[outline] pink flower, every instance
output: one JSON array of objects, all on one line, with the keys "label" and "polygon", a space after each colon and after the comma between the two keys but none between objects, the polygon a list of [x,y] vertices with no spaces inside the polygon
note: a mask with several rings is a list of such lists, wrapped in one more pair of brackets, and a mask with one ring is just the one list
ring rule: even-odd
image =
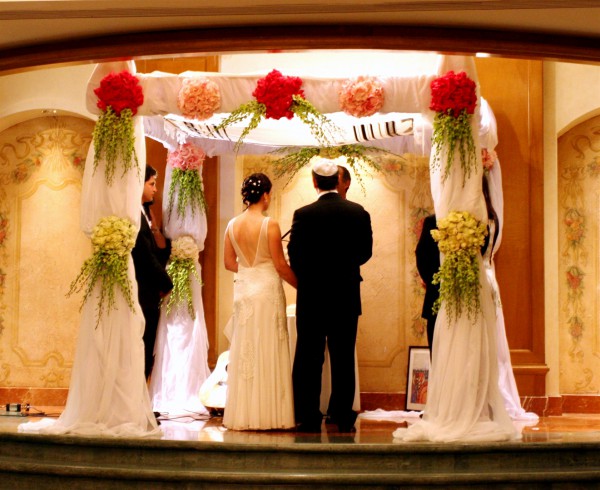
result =
[{"label": "pink flower", "polygon": [[424,218],[420,218],[414,225],[412,230],[417,239],[419,239],[422,233],[424,222]]},{"label": "pink flower", "polygon": [[221,97],[219,87],[215,82],[205,78],[199,79],[184,79],[178,95],[178,108],[185,117],[200,120],[205,120],[210,118],[221,106]]},{"label": "pink flower", "polygon": [[206,157],[205,152],[200,148],[189,143],[184,144],[179,146],[178,149],[168,154],[167,161],[174,169],[184,170],[198,170],[202,165]]},{"label": "pink flower", "polygon": [[376,77],[359,76],[358,78],[346,80],[343,85],[339,93],[339,103],[342,110],[348,114],[357,117],[363,117],[373,115],[381,109],[384,103],[384,90],[380,81]]},{"label": "pink flower", "polygon": [[497,155],[495,151],[493,150],[489,150],[483,147],[482,152],[482,159],[483,169],[490,171],[494,164],[497,159]]},{"label": "pink flower", "polygon": [[575,316],[569,319],[568,322],[570,325],[569,332],[574,340],[580,340],[583,335],[584,326],[582,321],[579,317]]}]

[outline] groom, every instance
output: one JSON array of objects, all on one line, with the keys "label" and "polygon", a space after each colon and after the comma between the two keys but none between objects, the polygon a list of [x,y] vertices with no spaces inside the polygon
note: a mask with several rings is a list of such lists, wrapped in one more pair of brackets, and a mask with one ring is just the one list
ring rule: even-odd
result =
[{"label": "groom", "polygon": [[290,264],[298,279],[296,316],[297,340],[293,371],[295,416],[301,432],[320,432],[322,419],[320,408],[321,377],[326,341],[330,356],[332,390],[329,406],[330,421],[338,425],[340,432],[352,431],[357,415],[352,409],[355,393],[355,369],[354,358],[358,319],[361,312],[360,287],[360,267],[372,256],[372,231],[369,213],[360,205],[343,199],[336,190],[338,182],[338,167],[332,160],[319,158],[312,168],[313,184],[318,194],[318,200],[295,211],[288,248]]}]

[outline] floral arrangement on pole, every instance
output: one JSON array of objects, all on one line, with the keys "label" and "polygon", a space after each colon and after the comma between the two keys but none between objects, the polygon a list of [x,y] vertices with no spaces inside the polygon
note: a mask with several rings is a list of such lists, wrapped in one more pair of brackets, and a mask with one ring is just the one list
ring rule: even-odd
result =
[{"label": "floral arrangement on pole", "polygon": [[178,108],[185,117],[198,120],[205,120],[210,118],[221,107],[221,96],[219,86],[213,81],[207,78],[193,79],[187,78],[183,80],[181,88],[178,94]]},{"label": "floral arrangement on pole", "polygon": [[341,108],[345,113],[355,117],[365,117],[370,116],[376,113],[383,107],[384,101],[384,90],[380,80],[375,77],[364,76],[360,76],[355,79],[349,79],[345,81],[339,93],[339,103]]},{"label": "floral arrangement on pole", "polygon": [[477,103],[476,87],[475,82],[468,77],[465,72],[455,73],[451,70],[447,74],[432,81],[430,86],[431,90],[431,100],[430,109],[436,112],[433,124],[432,146],[436,148],[432,162],[434,168],[441,164],[441,148],[447,146],[447,159],[444,165],[443,180],[447,178],[451,170],[454,158],[455,150],[458,149],[465,180],[469,178],[471,172],[476,166],[476,151],[470,121]]},{"label": "floral arrangement on pole", "polygon": [[131,290],[132,285],[128,275],[128,260],[135,243],[137,229],[128,219],[115,216],[108,216],[100,219],[93,229],[92,234],[93,255],[85,261],[79,274],[71,284],[67,296],[85,290],[82,306],[91,295],[97,282],[100,281],[100,287],[96,328],[105,309],[113,309],[115,302],[115,287],[119,287],[128,306],[133,310],[134,306]]},{"label": "floral arrangement on pole", "polygon": [[480,311],[480,291],[479,264],[477,258],[484,243],[487,232],[487,227],[468,212],[452,211],[444,218],[437,221],[437,229],[431,231],[431,235],[438,244],[440,252],[444,254],[444,259],[438,272],[434,275],[433,284],[440,284],[440,295],[434,306],[434,313],[438,311],[443,302],[450,321],[458,319],[465,310],[469,319],[473,319]]},{"label": "floral arrangement on pole", "polygon": [[482,148],[482,164],[484,172],[489,172],[493,167],[497,159],[497,153],[493,150],[489,150],[485,148]]},{"label": "floral arrangement on pole", "polygon": [[[175,206],[180,217],[184,218],[186,213],[187,207],[190,206],[192,214],[205,212],[207,207],[201,177],[201,169],[206,156],[205,152],[200,148],[190,143],[181,144],[175,151],[168,153],[167,162],[172,168],[171,180],[168,192],[168,212],[170,217]],[[177,192],[177,201],[175,204],[175,195]]]},{"label": "floral arrangement on pole", "polygon": [[290,119],[296,116],[304,123],[308,125],[313,135],[322,145],[328,145],[334,134],[338,130],[332,122],[304,98],[304,92],[301,88],[303,83],[301,77],[283,76],[279,71],[274,69],[264,77],[258,80],[256,87],[252,94],[255,100],[242,105],[231,113],[217,128],[217,130],[224,129],[251,116],[249,124],[243,130],[235,146],[236,152],[249,132],[257,127],[263,118],[278,119],[285,118]]},{"label": "floral arrangement on pole", "polygon": [[103,157],[106,162],[105,175],[107,183],[112,184],[117,160],[121,158],[123,165],[123,176],[135,165],[139,172],[139,167],[134,145],[135,141],[133,122],[133,117],[144,101],[143,92],[137,77],[126,71],[118,73],[110,73],[101,80],[100,86],[93,91],[98,97],[97,107],[103,110],[97,121],[93,131],[94,149],[94,172],[99,162]]},{"label": "floral arrangement on pole", "polygon": [[174,306],[186,303],[188,312],[191,318],[195,318],[195,313],[191,285],[192,276],[201,284],[201,280],[196,269],[195,264],[198,259],[199,250],[193,238],[189,236],[183,236],[173,241],[169,264],[167,266],[167,271],[173,283],[173,288],[167,302],[166,309],[168,315]]}]

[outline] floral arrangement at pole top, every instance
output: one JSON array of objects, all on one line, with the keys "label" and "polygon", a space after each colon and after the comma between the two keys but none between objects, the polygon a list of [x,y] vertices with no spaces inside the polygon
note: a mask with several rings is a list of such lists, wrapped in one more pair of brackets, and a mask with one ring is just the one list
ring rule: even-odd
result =
[{"label": "floral arrangement at pole top", "polygon": [[112,183],[116,166],[117,159],[121,158],[123,165],[123,176],[135,165],[139,172],[139,167],[134,145],[135,141],[133,122],[133,117],[144,101],[143,92],[137,77],[126,71],[118,73],[110,73],[101,80],[100,86],[93,91],[98,97],[97,107],[103,110],[97,121],[93,131],[94,149],[94,172],[99,162],[103,157],[106,162],[105,175],[108,185]]},{"label": "floral arrangement at pole top", "polygon": [[[180,217],[184,218],[186,213],[187,207],[190,206],[192,214],[205,212],[207,207],[202,184],[201,173],[201,169],[206,156],[204,151],[200,148],[190,143],[181,144],[175,151],[168,153],[167,162],[172,168],[172,174],[168,194],[168,212],[170,217],[175,206]],[[177,201],[175,204],[175,195],[177,191]]]},{"label": "floral arrangement at pole top", "polygon": [[290,119],[296,116],[304,123],[308,125],[312,133],[321,144],[328,145],[330,140],[337,129],[329,119],[316,110],[314,106],[304,98],[304,92],[301,88],[303,83],[301,77],[283,76],[279,71],[274,69],[264,77],[258,80],[256,87],[252,94],[255,99],[234,110],[217,128],[217,130],[225,130],[231,125],[242,121],[248,117],[251,117],[249,124],[243,130],[235,146],[236,152],[249,132],[257,127],[263,118],[278,119],[285,118]]},{"label": "floral arrangement at pole top", "polygon": [[191,286],[191,281],[193,276],[201,285],[201,280],[195,267],[195,263],[198,259],[199,250],[193,238],[189,236],[183,236],[173,241],[170,259],[169,263],[167,267],[167,271],[173,283],[173,288],[167,302],[166,309],[168,315],[174,306],[186,303],[188,312],[193,320],[195,316]]},{"label": "floral arrangement at pole top", "polygon": [[470,121],[471,117],[474,113],[477,102],[476,87],[475,83],[463,72],[455,73],[450,70],[447,74],[432,81],[430,86],[431,90],[431,103],[429,108],[436,112],[433,124],[432,146],[436,148],[432,164],[436,169],[440,163],[442,147],[447,146],[447,159],[444,165],[443,180],[447,178],[452,167],[455,150],[458,149],[465,180],[469,178],[471,172],[476,166],[476,154]]},{"label": "floral arrangement at pole top", "polygon": [[437,221],[437,229],[431,231],[431,235],[438,244],[439,249],[445,256],[439,271],[434,275],[433,284],[440,284],[440,295],[433,306],[436,313],[443,303],[450,321],[458,319],[465,310],[469,319],[473,319],[480,311],[480,285],[478,256],[487,236],[487,227],[468,212],[452,211],[444,218]]},{"label": "floral arrangement at pole top", "polygon": [[205,120],[211,118],[221,105],[221,97],[219,88],[217,84],[207,78],[202,78],[198,79],[184,79],[180,90],[178,94],[178,107],[184,117],[199,120]]},{"label": "floral arrangement at pole top", "polygon": [[119,287],[128,306],[133,310],[134,306],[131,290],[132,285],[128,275],[128,262],[130,254],[135,244],[137,229],[128,219],[115,216],[108,216],[100,219],[93,229],[92,235],[93,255],[85,261],[79,274],[71,284],[67,296],[85,290],[82,306],[91,295],[97,282],[100,281],[98,312],[96,326],[98,326],[100,319],[105,309],[113,309],[115,302],[115,287]]},{"label": "floral arrangement at pole top", "polygon": [[345,113],[355,117],[365,117],[370,116],[380,111],[384,103],[384,90],[380,80],[374,77],[360,76],[355,79],[349,79],[345,81],[339,93],[339,103],[341,108]]}]

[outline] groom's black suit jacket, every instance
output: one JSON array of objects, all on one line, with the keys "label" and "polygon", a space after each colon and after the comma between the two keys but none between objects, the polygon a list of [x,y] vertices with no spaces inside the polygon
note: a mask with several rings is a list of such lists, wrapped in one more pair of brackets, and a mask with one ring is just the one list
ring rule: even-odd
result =
[{"label": "groom's black suit jacket", "polygon": [[288,248],[290,264],[298,279],[297,300],[297,311],[317,311],[325,308],[342,309],[349,313],[361,315],[360,283],[362,279],[360,275],[360,267],[372,256],[372,231],[369,213],[359,204],[346,200],[336,193],[326,193],[316,201],[295,211]]}]

